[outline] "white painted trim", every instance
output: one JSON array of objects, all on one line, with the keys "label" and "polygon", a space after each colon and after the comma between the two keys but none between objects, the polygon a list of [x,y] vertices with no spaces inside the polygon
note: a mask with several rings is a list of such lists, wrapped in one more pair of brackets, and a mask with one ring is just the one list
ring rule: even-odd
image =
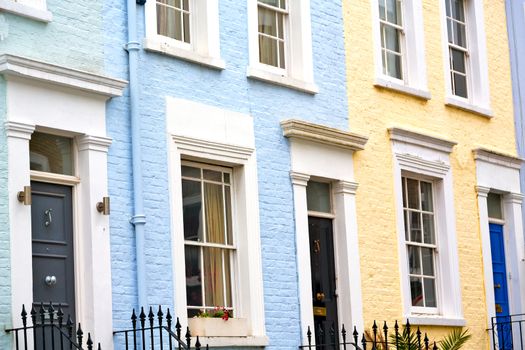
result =
[{"label": "white painted trim", "polygon": [[[96,212],[96,203],[108,194],[107,183],[107,151],[111,140],[105,136],[105,98],[101,98],[99,94],[79,94],[76,86],[69,90],[63,88],[57,89],[52,78],[49,85],[42,82],[22,84],[16,79],[7,79],[7,90],[11,92],[7,96],[8,109],[6,127],[8,154],[8,187],[9,191],[11,252],[18,252],[11,255],[12,303],[13,324],[18,324],[20,308],[23,303],[30,308],[33,298],[31,285],[27,278],[32,275],[31,254],[31,207],[20,204],[15,196],[22,186],[29,185],[31,179],[70,186],[74,189],[72,201],[74,229],[76,308],[77,320],[81,322],[84,330],[90,332],[95,339],[108,349],[113,349],[112,316],[111,267],[109,217]],[[29,171],[29,142],[36,123],[39,130],[74,138],[75,176],[68,176]],[[60,128],[61,119],[54,113],[54,109],[42,108],[50,96],[55,97],[60,96],[62,112],[70,115],[70,110],[82,109],[90,112],[90,121],[73,119]],[[20,69],[22,75],[30,77],[41,71],[31,63],[25,72],[22,65],[14,68]],[[20,95],[33,102],[31,108],[24,108],[15,102]],[[4,68],[13,61],[4,55]],[[87,128],[95,134],[86,135]],[[36,72],[26,72],[36,68]]]},{"label": "white painted trim", "polygon": [[24,17],[38,21],[47,23],[52,21],[53,17],[52,13],[46,9],[45,5],[41,8],[31,6],[15,2],[12,0],[0,0],[0,12],[6,12],[15,14]]},{"label": "white painted trim", "polygon": [[371,1],[372,24],[374,48],[375,82],[374,86],[393,90],[411,96],[425,100],[429,100],[431,96],[428,90],[425,53],[425,46],[423,24],[423,14],[421,1],[411,0],[402,1],[403,33],[401,41],[402,53],[402,58],[403,80],[397,79],[384,74],[383,75],[380,33],[379,7],[378,0]]},{"label": "white painted trim", "polygon": [[452,94],[451,85],[448,37],[446,18],[446,10],[444,0],[439,0],[442,37],[443,62],[445,87],[445,104],[486,117],[492,117],[489,88],[490,84],[488,70],[485,29],[484,28],[484,19],[483,0],[465,0],[465,11],[467,31],[467,45],[469,54],[467,58],[467,79],[468,99],[464,99]]},{"label": "white painted trim", "polygon": [[374,85],[376,87],[381,88],[411,96],[424,100],[431,100],[431,93],[427,90],[412,87],[384,77],[376,77]]},{"label": "white painted trim", "polygon": [[146,36],[144,40],[144,46],[146,50],[157,52],[188,61],[200,64],[211,68],[221,70],[225,68],[225,63],[220,56],[219,6],[219,0],[192,0],[190,3],[190,44],[168,37],[158,35],[157,30],[156,1],[147,1],[145,5],[145,14]]},{"label": "white painted trim", "polygon": [[443,152],[447,153],[451,153],[453,147],[458,143],[443,138],[439,136],[433,136],[426,134],[420,133],[420,132],[399,127],[392,127],[388,129],[390,136],[391,140],[397,141],[411,145],[421,146],[421,147]]},{"label": "white painted trim", "polygon": [[[455,143],[447,140],[397,128],[389,129],[392,143],[394,163],[394,190],[396,201],[396,209],[399,263],[403,304],[403,313],[407,319],[413,318],[416,323],[433,325],[462,323],[463,317],[458,255],[456,237],[454,202],[452,176],[449,155]],[[424,309],[411,306],[411,294],[409,286],[407,257],[404,228],[404,216],[402,195],[402,176],[418,177],[418,175],[427,177],[433,184],[433,189],[435,208],[437,247],[436,276],[437,280],[436,287],[438,304],[437,313],[421,314]]]},{"label": "white painted trim", "polygon": [[[199,337],[199,340],[202,345],[209,345],[211,349],[211,347],[263,347],[269,345],[269,341],[268,337],[264,336],[260,337],[253,337],[249,336],[247,337]],[[192,344],[196,344],[195,343],[197,339],[192,337]]]},{"label": "white painted trim", "polygon": [[0,74],[4,75],[8,79],[12,76],[33,79],[59,85],[91,92],[108,97],[112,97],[121,96],[127,84],[125,81],[78,70],[38,61],[23,57],[8,54],[4,54],[0,56]]},{"label": "white painted trim", "polygon": [[[355,197],[357,185],[353,180],[353,152],[363,148],[367,138],[323,126],[295,120],[282,122],[283,134],[290,139],[291,175],[294,198],[295,231],[296,237],[296,255],[298,271],[298,288],[301,325],[301,341],[306,344],[308,326],[313,331],[314,324],[312,296],[308,218],[306,187],[311,176],[333,181],[332,187],[335,213],[334,224],[334,244],[338,299],[338,317],[340,325],[345,324],[348,330],[356,326],[359,332],[363,330],[361,278]],[[346,143],[350,139],[353,144],[350,148]],[[328,168],[325,161],[331,163]],[[311,162],[317,158],[318,162]]]},{"label": "white painted trim", "polygon": [[408,319],[411,325],[441,326],[452,327],[462,327],[466,325],[466,320],[463,318],[453,318],[441,317],[430,315],[425,315],[421,317],[412,315],[405,315],[403,324],[406,324],[406,320]]},{"label": "white painted trim", "polygon": [[[233,199],[235,215],[234,224],[238,233],[236,240],[237,249],[235,262],[236,288],[236,317],[247,318],[249,325],[247,334],[239,334],[245,337],[252,337],[255,341],[264,340],[266,336],[265,325],[261,249],[259,220],[257,166],[253,128],[253,120],[250,116],[190,101],[168,97],[166,106],[169,159],[169,175],[173,264],[175,312],[179,315],[181,324],[187,324],[185,267],[180,262],[180,257],[184,255],[184,245],[181,176],[181,158],[233,167]],[[197,123],[199,128],[192,127],[193,123]],[[220,339],[220,343],[228,341]]]},{"label": "white painted trim", "polygon": [[310,0],[292,1],[288,2],[288,18],[285,20],[286,50],[286,69],[281,69],[260,63],[259,58],[258,23],[258,6],[256,0],[247,0],[248,22],[249,58],[249,65],[247,68],[247,77],[287,87],[311,94],[319,93],[319,89],[314,82],[313,69],[312,44],[311,20],[310,11]]},{"label": "white painted trim", "polygon": [[525,160],[521,158],[511,155],[496,151],[485,148],[480,147],[473,150],[475,160],[481,160],[494,165],[514,169],[520,169]]}]

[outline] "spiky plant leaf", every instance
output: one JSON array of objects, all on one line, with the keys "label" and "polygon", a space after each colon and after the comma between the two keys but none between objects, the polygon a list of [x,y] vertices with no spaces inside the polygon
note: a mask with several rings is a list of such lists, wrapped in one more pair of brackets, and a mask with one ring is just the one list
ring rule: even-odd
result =
[{"label": "spiky plant leaf", "polygon": [[464,330],[460,329],[455,329],[448,334],[439,342],[440,350],[457,350],[461,349],[464,344],[471,338],[471,334],[468,333],[468,329]]}]

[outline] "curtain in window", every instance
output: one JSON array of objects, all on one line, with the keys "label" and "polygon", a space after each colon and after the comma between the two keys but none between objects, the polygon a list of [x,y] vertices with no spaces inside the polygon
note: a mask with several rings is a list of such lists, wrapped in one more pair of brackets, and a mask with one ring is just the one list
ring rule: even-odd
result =
[{"label": "curtain in window", "polygon": [[[276,40],[263,35],[259,35],[259,62],[275,66],[278,66],[277,53],[277,42]],[[267,9],[259,8],[258,12],[259,32],[273,36],[277,36],[276,16],[275,12]]]},{"label": "curtain in window", "polygon": [[[204,257],[205,283],[206,306],[224,306],[225,301],[224,294],[223,271],[223,263],[222,258],[223,250],[219,248],[204,247],[203,250]],[[221,185],[208,183],[204,183],[205,201],[205,220],[206,226],[207,242],[214,243],[225,244],[223,194]]]}]

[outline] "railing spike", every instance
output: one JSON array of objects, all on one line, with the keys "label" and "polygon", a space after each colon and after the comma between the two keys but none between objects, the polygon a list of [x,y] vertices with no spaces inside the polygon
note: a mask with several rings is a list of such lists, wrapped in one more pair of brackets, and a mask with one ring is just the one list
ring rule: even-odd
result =
[{"label": "railing spike", "polygon": [[195,346],[196,349],[200,349],[201,348],[201,344],[199,338],[199,336],[197,336]]},{"label": "railing spike", "polygon": [[358,343],[358,338],[359,334],[357,330],[356,326],[354,326],[353,335],[354,339],[354,343],[355,343],[354,345],[357,349]]},{"label": "railing spike", "polygon": [[310,347],[311,345],[312,333],[309,325],[307,329],[307,334],[308,346]]},{"label": "railing spike", "polygon": [[88,331],[88,336],[86,344],[88,349],[88,350],[92,350],[93,348],[93,341],[92,341],[90,333]]},{"label": "railing spike", "polygon": [[102,344],[98,343],[98,349],[96,350],[102,350],[101,345]]},{"label": "railing spike", "polygon": [[80,322],[79,324],[78,322],[78,329],[76,333],[78,341],[78,344],[81,349],[82,347],[83,331],[82,331]]},{"label": "railing spike", "polygon": [[365,335],[363,333],[361,342],[362,344],[362,349],[365,350],[366,350],[366,346],[367,347]]},{"label": "railing spike", "polygon": [[25,305],[23,303],[21,315],[22,319],[23,326],[26,327],[27,321],[27,313],[25,309]]},{"label": "railing spike", "polygon": [[434,342],[434,345],[433,350],[438,350],[438,348],[436,344],[436,342]]},{"label": "railing spike", "polygon": [[388,350],[388,331],[389,329],[385,320],[384,323],[383,329],[385,346],[386,350]]},{"label": "railing spike", "polygon": [[189,327],[187,327],[186,335],[185,336],[187,343],[188,348],[191,348],[191,335]]},{"label": "railing spike", "polygon": [[426,332],[425,333],[424,342],[425,346],[425,350],[429,350],[429,339]]}]

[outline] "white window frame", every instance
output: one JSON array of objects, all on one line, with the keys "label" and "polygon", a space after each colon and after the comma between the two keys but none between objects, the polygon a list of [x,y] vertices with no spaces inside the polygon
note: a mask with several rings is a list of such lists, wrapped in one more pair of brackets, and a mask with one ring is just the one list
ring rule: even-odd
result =
[{"label": "white window frame", "polygon": [[445,77],[445,105],[472,112],[482,116],[489,117],[493,116],[490,103],[489,80],[488,72],[487,53],[485,39],[484,19],[483,0],[465,0],[465,11],[466,33],[468,52],[466,60],[468,98],[463,98],[452,94],[450,71],[451,72],[446,13],[446,7],[445,0],[441,0],[440,5],[442,28],[443,58]]},{"label": "white window frame", "polygon": [[[396,202],[396,213],[397,221],[399,262],[400,270],[404,318],[409,320],[411,324],[426,325],[453,326],[465,326],[465,321],[463,316],[456,233],[452,171],[450,165],[450,154],[455,143],[450,141],[404,129],[394,127],[389,129],[390,137],[392,142],[394,166],[394,187]],[[438,305],[437,309],[431,308],[412,307],[409,279],[407,250],[405,242],[402,178],[405,174],[433,180],[434,207],[436,231],[437,254],[435,268],[439,281],[436,285],[436,291]]]},{"label": "white window frame", "polygon": [[285,18],[284,24],[285,40],[285,52],[286,68],[282,69],[259,62],[258,4],[257,0],[247,0],[248,18],[249,56],[249,65],[247,68],[247,77],[287,87],[311,94],[315,94],[320,91],[314,82],[313,69],[312,46],[311,20],[310,11],[310,0],[287,0],[287,6],[288,14]]},{"label": "white window frame", "polygon": [[184,236],[182,204],[181,160],[188,160],[231,167],[232,173],[231,182],[236,185],[232,192],[232,203],[235,203],[235,216],[232,223],[238,233],[235,238],[237,253],[233,263],[236,286],[231,289],[236,289],[234,318],[246,319],[247,329],[232,337],[201,338],[201,342],[218,347],[241,346],[268,346],[265,328],[263,283],[259,220],[257,166],[252,116],[182,99],[166,97],[166,114],[169,151],[169,174],[172,239],[174,298],[175,310],[183,326],[187,325],[187,315],[185,265],[180,258],[184,256]]},{"label": "white window frame", "polygon": [[220,56],[219,10],[219,4],[218,0],[189,0],[190,18],[190,43],[183,42],[172,38],[160,35],[157,32],[156,0],[148,0],[145,5],[145,14],[146,36],[144,40],[144,48],[147,50],[164,54],[200,64],[208,67],[221,70],[225,68],[225,63]]},{"label": "white window frame", "polygon": [[46,0],[0,0],[0,11],[12,13],[21,16],[35,20],[47,23],[52,21],[52,13],[47,10]]},{"label": "white window frame", "polygon": [[402,55],[403,80],[399,79],[383,74],[383,64],[381,44],[380,22],[379,9],[379,0],[371,1],[372,10],[373,32],[374,40],[375,86],[395,91],[425,100],[431,99],[431,95],[428,89],[426,68],[422,4],[421,1],[413,0],[402,0],[401,5],[403,24],[403,31],[400,42]]}]

